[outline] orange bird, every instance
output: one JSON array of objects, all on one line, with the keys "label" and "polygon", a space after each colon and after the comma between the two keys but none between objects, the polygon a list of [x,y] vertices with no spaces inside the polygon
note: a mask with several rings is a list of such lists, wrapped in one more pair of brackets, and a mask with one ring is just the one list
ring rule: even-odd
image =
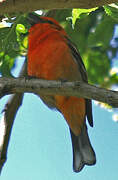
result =
[{"label": "orange bird", "polygon": [[[52,18],[46,17],[40,17],[37,24],[31,25],[33,26],[29,29],[28,42],[29,40],[28,55],[28,76],[31,76],[39,78],[48,80],[75,81],[82,81],[87,82],[87,76],[86,72],[85,67],[79,54],[77,50],[68,37],[64,29],[60,26],[58,22]],[[96,159],[95,154],[90,142],[87,131],[86,120],[86,116],[91,127],[92,125],[93,127],[92,110],[91,100],[76,97],[72,96],[65,96],[55,95],[40,95],[40,97],[45,104],[50,108],[55,108],[61,113],[62,113],[70,129],[73,151],[73,168],[75,172],[80,172],[85,165],[92,165],[96,163]]]}]

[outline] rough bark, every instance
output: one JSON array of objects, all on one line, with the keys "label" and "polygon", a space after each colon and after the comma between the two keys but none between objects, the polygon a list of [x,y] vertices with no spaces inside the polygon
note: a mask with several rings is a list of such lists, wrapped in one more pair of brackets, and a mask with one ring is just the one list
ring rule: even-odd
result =
[{"label": "rough bark", "polygon": [[87,9],[90,8],[99,7],[104,5],[113,3],[118,2],[118,0],[49,0],[30,0],[5,0],[1,3],[0,4],[0,14],[8,13],[21,12],[29,12],[41,9],[53,9],[76,8],[83,8]]},{"label": "rough bark", "polygon": [[88,98],[88,99],[92,99],[106,103],[107,103],[113,106],[114,107],[118,107],[118,92],[104,89],[105,88],[101,88],[82,82],[69,82],[51,81],[35,79],[16,78],[0,78],[0,97],[2,97],[5,95],[17,93],[22,93],[27,92],[31,93],[40,94],[45,95],[43,94],[52,95],[50,94],[57,95],[72,96]]}]

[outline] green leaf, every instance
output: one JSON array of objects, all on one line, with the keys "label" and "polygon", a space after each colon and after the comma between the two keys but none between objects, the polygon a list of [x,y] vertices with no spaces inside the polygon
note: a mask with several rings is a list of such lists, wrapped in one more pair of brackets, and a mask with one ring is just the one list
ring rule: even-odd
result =
[{"label": "green leaf", "polygon": [[14,63],[14,58],[10,56],[7,54],[3,56],[2,57],[0,63],[0,72],[1,72],[3,76],[11,76],[11,68],[13,67]]},{"label": "green leaf", "polygon": [[85,15],[89,15],[90,13],[91,12],[96,10],[98,8],[96,7],[97,8],[85,9],[73,9],[72,12],[72,18],[73,16],[72,21],[72,22],[74,26],[76,21],[79,17],[80,19],[80,15],[85,14]]},{"label": "green leaf", "polygon": [[88,39],[88,43],[89,47],[101,47],[101,46],[103,47],[104,45],[104,48],[108,47],[110,43],[110,41],[112,38],[114,31],[114,29],[115,21],[111,18],[106,15],[104,15],[101,21],[93,30],[93,31],[90,32]]},{"label": "green leaf", "polygon": [[24,54],[20,52],[22,51],[23,53],[25,48],[26,50],[27,46],[27,39],[25,35],[26,34],[27,34],[28,29],[27,31],[28,24],[25,18],[25,15],[19,15],[21,16],[17,16],[13,21],[13,25],[12,23],[11,27],[0,28],[0,73],[5,76],[9,76],[11,74],[10,72],[11,70],[14,66],[15,58],[21,54],[24,55]]},{"label": "green leaf", "polygon": [[84,62],[85,62],[85,65],[87,69],[89,81],[90,82],[94,84],[103,84],[103,81],[104,83],[106,77],[108,77],[110,68],[110,61],[107,56],[106,53],[102,52],[102,53],[99,51],[93,51],[89,50],[87,54],[86,58]]},{"label": "green leaf", "polygon": [[116,3],[111,4],[106,6],[104,6],[105,11],[107,15],[112,17],[114,20],[118,22],[118,4]]},{"label": "green leaf", "polygon": [[17,24],[16,27],[16,32],[18,33],[22,33],[23,34],[27,33],[27,30],[23,24]]},{"label": "green leaf", "polygon": [[69,37],[76,45],[81,54],[85,54],[86,53],[86,49],[88,49],[88,37],[92,28],[95,26],[97,19],[97,13],[94,12],[92,13],[88,16],[86,16],[86,18],[81,19],[83,18],[77,19],[73,30],[71,23],[67,22],[69,23],[66,23],[65,29],[69,36]]},{"label": "green leaf", "polygon": [[5,28],[1,28],[0,31],[0,38],[1,36],[0,41],[0,72],[3,74],[1,75],[8,76],[10,75],[10,71],[14,63],[14,60],[17,55],[18,54],[14,51],[14,47],[16,43],[16,37],[12,31],[11,27],[7,27]]}]

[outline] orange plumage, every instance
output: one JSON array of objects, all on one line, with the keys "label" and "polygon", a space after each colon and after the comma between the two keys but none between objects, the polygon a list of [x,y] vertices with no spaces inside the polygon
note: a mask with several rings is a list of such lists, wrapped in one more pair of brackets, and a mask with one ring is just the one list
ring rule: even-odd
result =
[{"label": "orange plumage", "polygon": [[[31,76],[48,80],[77,81],[77,80],[82,81],[86,81],[87,83],[87,78],[86,71],[80,56],[75,48],[68,38],[67,34],[57,21],[51,18],[47,17],[40,17],[39,22],[31,27],[29,30],[29,34],[28,39],[29,43],[28,52],[28,75]],[[91,126],[92,123],[91,101],[83,98],[79,98],[72,96],[71,97],[65,96],[53,95],[40,95],[41,98],[46,105],[51,108],[55,108],[62,113],[70,128],[71,135],[73,148],[73,161],[74,159],[73,165],[74,171],[79,172],[84,166],[86,164],[90,165],[95,164],[96,159],[95,154],[92,148],[88,137],[86,125],[86,116],[87,116]]]}]

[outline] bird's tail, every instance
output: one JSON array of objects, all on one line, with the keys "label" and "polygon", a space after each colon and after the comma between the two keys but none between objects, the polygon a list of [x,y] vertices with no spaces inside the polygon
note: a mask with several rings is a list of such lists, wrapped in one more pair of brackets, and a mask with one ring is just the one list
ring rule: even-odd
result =
[{"label": "bird's tail", "polygon": [[75,136],[73,132],[72,132],[70,128],[70,130],[72,142],[73,152],[73,169],[75,172],[79,172],[83,169],[84,165],[94,165],[96,162],[96,158],[95,153],[92,147],[88,136],[87,129],[86,125],[84,125],[81,131],[81,134],[79,136]]}]

